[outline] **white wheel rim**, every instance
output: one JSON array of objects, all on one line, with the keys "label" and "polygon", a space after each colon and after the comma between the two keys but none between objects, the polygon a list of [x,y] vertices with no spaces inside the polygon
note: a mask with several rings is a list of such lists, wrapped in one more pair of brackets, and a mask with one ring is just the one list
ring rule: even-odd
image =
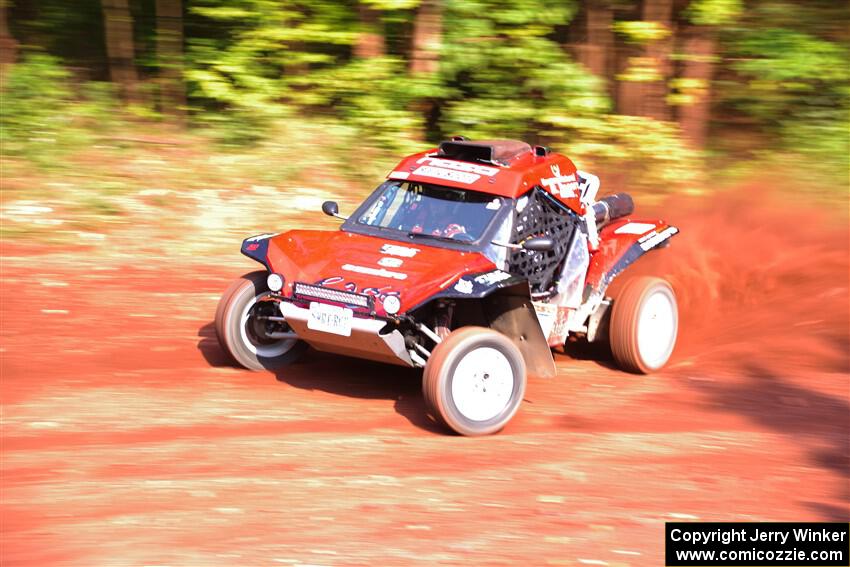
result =
[{"label": "white wheel rim", "polygon": [[246,348],[255,355],[265,358],[271,358],[283,355],[291,349],[297,341],[297,339],[280,339],[279,341],[265,345],[257,345],[253,344],[248,335],[246,327],[251,309],[257,301],[271,294],[267,292],[254,297],[250,300],[243,309],[239,318],[239,328],[241,340]]},{"label": "white wheel rim", "polygon": [[675,301],[669,293],[660,290],[651,294],[642,304],[638,318],[637,335],[638,349],[642,360],[650,369],[657,369],[664,365],[672,352],[677,330]]},{"label": "white wheel rim", "polygon": [[510,363],[506,356],[498,350],[490,347],[482,347],[473,350],[463,356],[455,368],[452,378],[451,394],[455,407],[466,418],[473,421],[486,421],[494,418],[501,414],[510,402],[514,387],[514,374]]}]

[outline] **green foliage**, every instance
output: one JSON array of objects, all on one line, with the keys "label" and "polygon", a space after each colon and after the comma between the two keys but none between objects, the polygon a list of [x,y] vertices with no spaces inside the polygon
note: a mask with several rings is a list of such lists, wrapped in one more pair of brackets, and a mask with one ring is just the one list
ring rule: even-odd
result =
[{"label": "green foliage", "polygon": [[216,0],[198,0],[189,4],[189,13],[198,16],[209,26],[199,28],[199,33],[189,38],[187,54],[188,66],[185,73],[190,95],[202,109],[210,105],[225,112],[214,117],[198,112],[203,121],[225,128],[228,140],[246,142],[260,138],[272,122],[287,115],[284,105],[292,95],[291,84],[300,75],[313,69],[337,64],[341,61],[339,51],[351,45],[357,36],[349,30],[353,27],[353,12],[347,4],[323,3],[308,7],[307,2],[264,0],[242,0],[223,2]]},{"label": "green foliage", "polygon": [[623,82],[633,82],[642,83],[658,81],[663,79],[658,67],[657,63],[653,58],[645,57],[629,57],[628,61],[628,65],[624,71],[616,75],[616,80]]},{"label": "green foliage", "polygon": [[[558,44],[549,39],[556,25],[570,20],[574,6],[561,5],[560,11],[542,13],[538,9],[504,8],[504,2],[477,2],[472,5],[461,2],[452,4],[441,70],[449,89],[449,99],[444,101],[441,128],[444,134],[461,134],[476,138],[511,137],[553,146],[567,151],[582,168],[595,163],[628,164],[632,183],[659,186],[677,186],[692,180],[699,163],[696,154],[685,149],[675,126],[642,118],[611,115],[612,105],[602,80],[572,61]],[[525,32],[515,34],[514,25]]]},{"label": "green foliage", "polygon": [[649,21],[619,21],[614,23],[613,27],[616,32],[623,35],[629,43],[644,44],[660,40],[670,36],[671,31],[657,22]]},{"label": "green foliage", "polygon": [[447,87],[447,97],[443,100],[441,129],[445,133],[460,133],[480,137],[505,136],[523,138],[534,137],[537,129],[536,117],[551,107],[558,106],[569,112],[592,113],[607,108],[607,99],[600,93],[599,82],[569,60],[558,44],[548,38],[555,26],[569,22],[575,7],[561,4],[544,13],[536,7],[519,2],[511,3],[480,0],[475,2],[448,2],[446,17],[446,34],[440,67],[442,78]]},{"label": "green foliage", "polygon": [[65,110],[72,97],[68,83],[70,74],[59,65],[55,58],[44,54],[29,54],[23,61],[12,68],[6,78],[3,93],[3,103],[0,108],[0,132],[4,153],[19,155],[30,152],[34,155],[58,147],[61,136],[67,136],[70,119]]},{"label": "green foliage", "polygon": [[421,3],[421,0],[364,0],[363,3],[368,5],[375,9],[387,11],[408,10],[415,8]]},{"label": "green foliage", "polygon": [[650,188],[656,192],[691,187],[699,178],[701,159],[699,154],[682,143],[677,125],[642,117],[618,115],[607,115],[589,127],[575,130],[576,134],[572,136],[567,128],[559,139],[565,140],[560,146],[578,163],[585,159],[593,164],[599,164],[603,172],[608,169],[620,171],[630,187]]},{"label": "green foliage", "polygon": [[686,15],[693,24],[707,26],[715,26],[728,25],[734,22],[737,17],[741,14],[743,8],[741,0],[692,0],[686,11]]},{"label": "green foliage", "polygon": [[25,54],[21,61],[10,68],[4,82],[0,107],[0,145],[4,156],[24,157],[40,167],[60,167],[66,154],[84,149],[95,141],[98,135],[103,135],[118,129],[121,123],[114,86],[108,83],[94,82],[73,85],[69,71],[62,66],[57,58],[38,52]]},{"label": "green foliage", "polygon": [[338,68],[322,70],[293,80],[292,85],[298,87],[293,94],[293,99],[303,105],[336,117],[360,132],[363,140],[376,146],[391,151],[404,152],[418,148],[421,144],[424,125],[422,113],[417,111],[416,103],[425,97],[438,92],[429,80],[405,77],[405,62],[392,58],[385,57],[366,60],[355,60]]},{"label": "green foliage", "polygon": [[64,153],[71,147],[88,142],[84,131],[78,128],[73,105],[75,97],[70,87],[70,75],[54,57],[40,53],[26,54],[21,62],[12,67],[5,78],[0,109],[0,144],[5,155],[24,156],[41,165],[49,165],[53,159]]},{"label": "green foliage", "polygon": [[781,143],[778,148],[807,154],[817,159],[819,167],[830,167],[846,176],[847,158],[850,152],[850,71],[847,64],[850,53],[846,47],[802,32],[784,28],[766,28],[740,31],[732,45],[735,61],[732,66],[747,82],[726,84],[722,92],[725,98],[724,103],[756,119],[765,133],[776,136]]}]

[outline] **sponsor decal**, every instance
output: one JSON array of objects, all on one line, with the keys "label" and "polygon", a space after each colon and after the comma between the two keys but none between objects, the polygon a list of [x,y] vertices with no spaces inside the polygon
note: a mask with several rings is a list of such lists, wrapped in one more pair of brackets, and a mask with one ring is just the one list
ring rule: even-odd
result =
[{"label": "sponsor decal", "polygon": [[391,179],[406,179],[410,176],[410,172],[404,171],[394,171],[390,173],[388,177]]},{"label": "sponsor decal", "polygon": [[480,275],[475,278],[475,282],[480,284],[487,285],[492,285],[510,278],[512,276],[508,273],[500,270],[495,271]]},{"label": "sponsor decal", "polygon": [[426,164],[435,167],[476,174],[480,176],[486,176],[490,177],[494,176],[499,172],[499,168],[470,163],[432,157],[423,157],[416,162],[419,164]]},{"label": "sponsor decal", "polygon": [[643,234],[650,230],[655,228],[656,224],[644,223],[630,222],[618,228],[613,232],[616,234],[632,234],[636,235]]},{"label": "sponsor decal", "polygon": [[568,335],[568,330],[569,314],[574,311],[568,307],[559,306],[557,310],[557,314],[555,322],[550,331],[547,338],[549,346],[563,345]]},{"label": "sponsor decal", "polygon": [[376,268],[356,265],[348,264],[344,264],[341,268],[341,270],[391,279],[402,280],[407,279],[408,275],[403,273],[390,271],[382,268]]},{"label": "sponsor decal", "polygon": [[406,258],[413,258],[421,249],[408,247],[400,245],[390,244],[383,244],[380,251],[383,254],[398,256]]},{"label": "sponsor decal", "polygon": [[[367,287],[362,289],[361,293],[365,295],[373,296],[383,301],[386,297],[393,296],[401,296],[400,292],[388,286],[380,287]],[[323,287],[327,287],[343,283],[345,278],[341,276],[330,276],[316,281],[314,285]],[[342,287],[347,291],[357,293],[359,288],[356,283],[350,281],[344,283]]]},{"label": "sponsor decal", "polygon": [[455,284],[454,288],[457,292],[465,294],[469,294],[473,292],[473,283],[470,281],[462,278]]},{"label": "sponsor decal", "polygon": [[399,297],[401,292],[393,290],[385,286],[380,288],[370,287],[364,288],[362,291],[363,294],[373,296],[379,299],[383,302],[387,297]]},{"label": "sponsor decal", "polygon": [[402,266],[403,262],[400,258],[390,257],[383,257],[378,260],[378,265],[389,268],[397,268]]},{"label": "sponsor decal", "polygon": [[441,168],[430,166],[419,166],[412,174],[416,176],[430,177],[467,184],[471,184],[478,180],[481,176],[476,174],[458,171],[450,169]]},{"label": "sponsor decal", "polygon": [[646,251],[657,246],[662,242],[668,239],[679,232],[676,227],[669,227],[660,232],[654,231],[641,237],[638,242],[641,248]]},{"label": "sponsor decal", "polygon": [[561,175],[560,166],[554,163],[550,168],[553,176],[552,178],[541,179],[541,184],[551,193],[562,198],[573,198],[577,196],[578,186],[575,174],[565,175]]},{"label": "sponsor decal", "polygon": [[341,276],[330,276],[316,281],[314,285],[321,286],[328,286],[336,284],[343,282],[344,278]]},{"label": "sponsor decal", "polygon": [[257,242],[252,242],[246,246],[246,250],[249,251],[253,251],[257,250],[260,246],[261,245]]}]

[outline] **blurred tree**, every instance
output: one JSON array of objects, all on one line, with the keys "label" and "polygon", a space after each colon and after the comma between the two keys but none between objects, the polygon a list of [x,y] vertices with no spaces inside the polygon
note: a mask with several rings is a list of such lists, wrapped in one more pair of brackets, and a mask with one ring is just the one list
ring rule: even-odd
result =
[{"label": "blurred tree", "polygon": [[357,6],[360,23],[360,31],[359,36],[355,45],[355,56],[363,58],[371,58],[383,56],[385,52],[384,34],[381,28],[381,24],[380,13],[372,6],[366,2],[360,1]]},{"label": "blurred tree", "polygon": [[682,62],[681,74],[671,81],[672,92],[667,101],[678,108],[677,115],[685,138],[695,149],[705,149],[711,113],[711,89],[717,60],[717,31],[719,27],[728,25],[738,18],[742,9],[741,0],[693,0],[685,11],[684,16],[688,24],[680,39],[681,51],[678,57]]},{"label": "blurred tree", "polygon": [[660,120],[670,120],[670,112],[666,101],[667,93],[667,85],[672,69],[670,59],[672,47],[673,21],[673,0],[643,0],[641,7],[641,21],[619,21],[614,27],[631,43],[636,47],[628,57],[623,72],[618,75],[619,85],[617,101],[619,111],[625,114],[649,117]]},{"label": "blurred tree", "polygon": [[4,79],[0,117],[0,144],[4,155],[25,155],[41,165],[50,161],[57,152],[71,143],[79,141],[72,123],[73,94],[69,86],[70,73],[60,65],[58,60],[51,56],[37,53],[23,55],[21,61],[11,66]]},{"label": "blurred tree", "polygon": [[[136,102],[146,92],[159,92],[158,106],[172,120],[183,120],[184,109],[193,111],[188,118],[230,142],[248,144],[269,135],[282,120],[296,118],[336,125],[345,138],[370,147],[401,151],[450,135],[515,137],[559,146],[585,161],[606,160],[646,183],[687,179],[698,164],[693,149],[749,159],[805,155],[820,167],[828,165],[846,176],[848,148],[850,10],[830,0],[559,0],[543,6],[523,0],[183,0],[75,0],[70,10],[68,0],[0,0],[0,60],[7,72],[15,57],[27,63],[15,76],[16,86],[33,79],[56,100],[77,99],[79,107],[66,102],[62,108],[108,109],[112,87],[96,82],[110,77],[125,100]],[[59,140],[64,121],[16,98],[14,110],[23,114],[11,122],[22,141],[25,127],[37,127]],[[11,88],[4,85],[4,104]]]},{"label": "blurred tree", "polygon": [[[850,65],[850,52],[845,42],[835,42],[789,27],[773,27],[779,21],[765,17],[758,25],[734,31],[726,44],[731,56],[729,72],[719,84],[720,111],[717,115],[727,121],[726,113],[737,118],[747,124],[751,133],[762,135],[764,141],[755,147],[767,150],[800,153],[815,159],[816,169],[830,168],[846,179],[850,152]],[[806,21],[799,16],[797,25]]]},{"label": "blurred tree", "polygon": [[359,36],[357,13],[353,3],[310,2],[297,0],[194,0],[188,5],[188,13],[194,19],[188,41],[186,77],[191,99],[197,108],[218,109],[216,113],[197,113],[197,120],[223,126],[233,141],[246,141],[259,138],[270,122],[287,114],[289,105],[303,106],[313,104],[322,97],[309,88],[315,83],[309,76],[321,70],[337,68],[350,59],[352,48]]},{"label": "blurred tree", "polygon": [[448,90],[441,104],[441,129],[443,134],[464,134],[472,136],[488,136],[499,135],[533,139],[539,136],[536,119],[544,108],[559,108],[564,111],[598,108],[607,104],[598,91],[587,92],[587,73],[568,60],[558,43],[549,38],[556,26],[566,24],[574,14],[575,4],[555,4],[545,11],[520,0],[505,2],[494,0],[446,0],[445,33],[440,65],[440,76]]},{"label": "blurred tree", "polygon": [[571,60],[554,38],[558,27],[567,24],[577,12],[577,4],[561,2],[545,12],[520,0],[508,2],[493,0],[461,1],[447,1],[445,46],[439,71],[447,87],[447,98],[442,102],[441,131],[443,135],[462,134],[474,137],[512,137],[555,147],[566,152],[586,167],[607,163],[618,165],[623,174],[618,182],[675,187],[691,181],[698,163],[695,155],[681,145],[674,125],[657,122],[649,118],[613,115],[603,80]]},{"label": "blurred tree", "polygon": [[10,35],[8,24],[8,0],[0,0],[0,77],[4,76],[6,68],[15,61],[17,54],[17,41]]},{"label": "blurred tree", "polygon": [[613,18],[613,8],[610,0],[587,0],[583,5],[581,26],[583,30],[581,41],[576,44],[574,48],[578,62],[582,64],[594,74],[607,79],[611,77],[614,53]]},{"label": "blurred tree", "polygon": [[159,105],[162,112],[173,115],[178,122],[182,124],[185,116],[186,102],[183,78],[183,9],[181,0],[156,0],[155,6],[156,12],[156,41],[157,63],[159,67],[160,87]]},{"label": "blurred tree", "polygon": [[410,60],[410,73],[415,74],[433,74],[437,72],[439,63],[439,56],[442,39],[442,16],[443,4],[442,0],[423,0],[416,11]]},{"label": "blurred tree", "polygon": [[138,77],[135,65],[135,53],[133,29],[133,22],[129,7],[128,0],[102,0],[102,4],[107,53],[111,78],[120,87],[122,96],[129,101],[136,101],[138,97]]},{"label": "blurred tree", "polygon": [[705,149],[711,111],[711,85],[714,73],[716,47],[713,33],[705,28],[694,26],[683,38],[683,54],[684,64],[681,76],[673,80],[670,85],[678,92],[668,98],[671,102],[679,105],[677,116],[685,138],[695,149]]}]

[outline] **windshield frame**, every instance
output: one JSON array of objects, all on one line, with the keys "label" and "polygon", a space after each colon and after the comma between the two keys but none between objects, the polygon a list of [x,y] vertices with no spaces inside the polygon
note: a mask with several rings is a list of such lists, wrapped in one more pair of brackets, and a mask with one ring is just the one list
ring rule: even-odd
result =
[{"label": "windshield frame", "polygon": [[[433,183],[393,179],[387,179],[378,186],[361,204],[341,226],[342,231],[373,236],[390,240],[421,245],[467,251],[483,251],[491,242],[505,218],[513,211],[514,200],[504,196],[486,193],[463,188],[451,187]],[[357,219],[361,218],[379,198],[389,183],[397,183],[401,184],[406,182],[421,183],[441,189],[454,191],[461,190],[502,199],[502,205],[494,214],[478,239],[474,241],[453,241],[423,237],[412,237],[406,232],[387,227],[372,226],[359,223]]]}]

